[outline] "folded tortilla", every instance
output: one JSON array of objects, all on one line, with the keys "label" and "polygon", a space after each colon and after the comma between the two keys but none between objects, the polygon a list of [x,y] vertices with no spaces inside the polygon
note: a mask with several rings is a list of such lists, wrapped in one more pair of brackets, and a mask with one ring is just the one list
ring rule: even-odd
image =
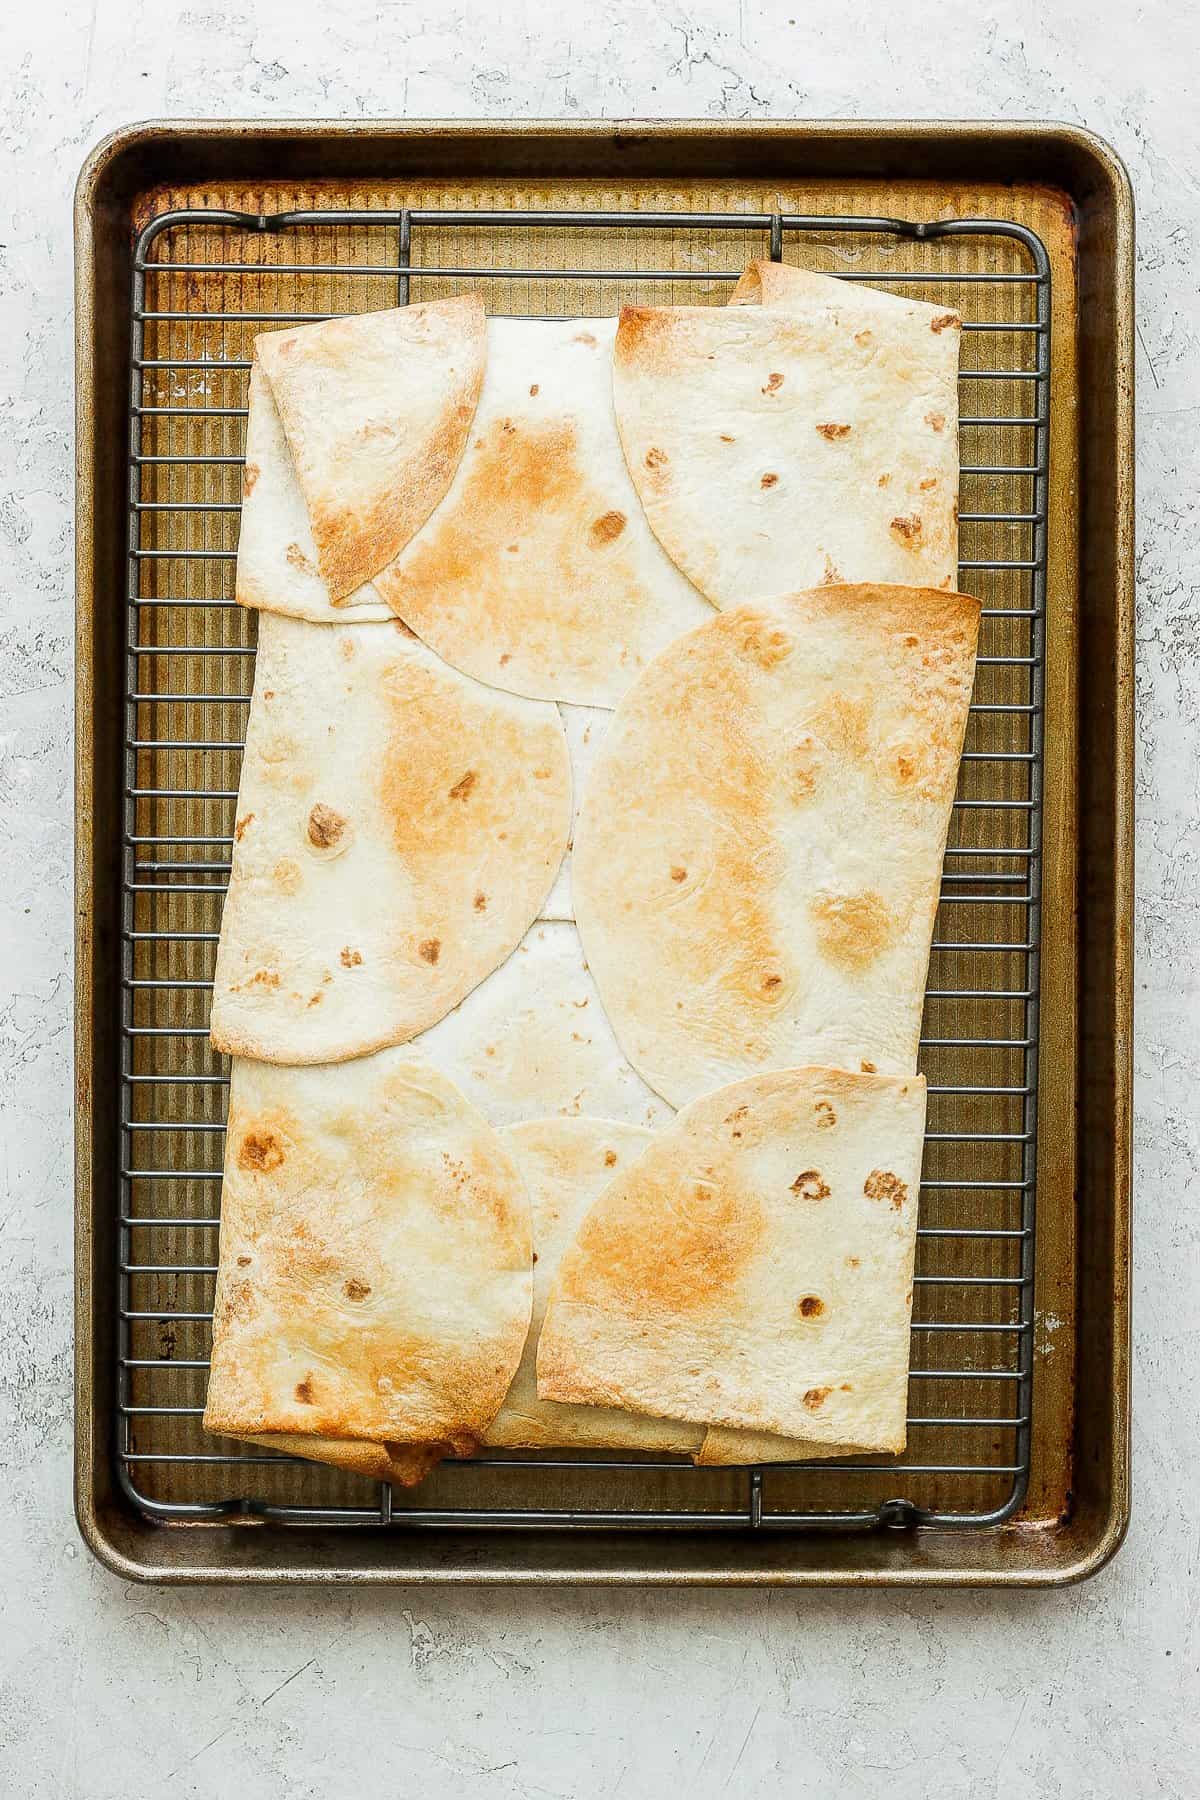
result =
[{"label": "folded tortilla", "polygon": [[959,316],[952,311],[805,271],[756,265],[726,308],[632,307],[624,309],[615,341],[613,399],[626,460],[650,527],[683,573],[717,606],[825,582],[883,581],[953,589],[957,562]]},{"label": "folded tortilla", "polygon": [[868,1075],[827,1068],[800,1068],[753,1076],[691,1102],[613,1182],[586,1216],[552,1287],[537,1353],[537,1393],[544,1400],[622,1408],[699,1424],[889,1451],[904,1445],[914,1249],[925,1114],[925,1079]]},{"label": "folded tortilla", "polygon": [[328,1063],[405,1041],[446,1014],[511,952],[541,908],[562,859],[570,824],[570,765],[558,709],[484,687],[444,664],[398,623],[320,626],[263,613],[235,827],[231,875],[215,969],[211,1024],[213,1045],[232,1054],[290,1063]]},{"label": "folded tortilla", "polygon": [[234,596],[239,604],[315,622],[389,620],[393,615],[369,582],[335,608],[318,567],[313,531],[270,386],[256,356],[250,370],[245,465]]},{"label": "folded tortilla", "polygon": [[375,587],[396,613],[449,662],[484,681],[533,697],[611,706],[660,647],[710,613],[706,603],[661,548],[647,523],[624,461],[612,407],[613,319],[553,321],[495,319],[488,321],[487,371],[469,440],[452,486],[428,523],[378,577]]},{"label": "folded tortilla", "polygon": [[466,444],[482,384],[486,352],[483,303],[475,294],[260,334],[254,349],[273,396],[312,529],[318,569],[334,603],[347,598],[380,571],[420,529],[448,490]]},{"label": "folded tortilla", "polygon": [[537,1396],[535,1373],[537,1343],[549,1293],[563,1256],[574,1240],[584,1215],[605,1189],[631,1165],[653,1138],[649,1130],[615,1121],[585,1117],[528,1120],[501,1133],[524,1176],[530,1196],[535,1257],[533,1312],[525,1353],[501,1409],[485,1435],[488,1446],[527,1449],[552,1448],[631,1449],[685,1454],[697,1450],[702,1433],[696,1427],[605,1407],[563,1405]]},{"label": "folded tortilla", "polygon": [[746,605],[719,615],[663,652],[623,701],[596,756],[575,836],[571,882],[584,953],[621,1048],[648,1083],[675,1106],[753,1070],[815,1064],[909,1074],[915,1069],[931,937],[972,684],[980,607],[976,600],[935,590],[863,585],[827,587]]},{"label": "folded tortilla", "polygon": [[533,1296],[529,1200],[517,1164],[497,1134],[444,1077],[393,1049],[353,1064],[297,1069],[237,1059],[232,1068],[210,1377],[204,1423],[210,1432],[262,1442],[387,1478],[415,1479],[443,1452],[469,1453],[491,1425],[520,1362]]}]

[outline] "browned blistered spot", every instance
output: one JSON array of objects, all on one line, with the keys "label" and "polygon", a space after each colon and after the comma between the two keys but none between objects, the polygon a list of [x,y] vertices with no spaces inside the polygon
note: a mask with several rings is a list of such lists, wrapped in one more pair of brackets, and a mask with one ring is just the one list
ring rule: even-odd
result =
[{"label": "browned blistered spot", "polygon": [[895,922],[891,911],[883,897],[873,889],[844,895],[820,895],[809,904],[820,949],[831,960],[851,969],[863,968],[873,962],[887,946],[893,933]]},{"label": "browned blistered spot", "polygon": [[861,347],[872,341],[873,335],[871,331],[866,327],[854,334],[854,341]]},{"label": "browned blistered spot", "polygon": [[890,472],[885,472],[878,477],[877,486],[884,489],[890,482],[891,477]]},{"label": "browned blistered spot", "polygon": [[340,951],[340,961],[343,967],[348,969],[362,964],[363,958],[360,951],[345,945]]},{"label": "browned blistered spot", "polygon": [[487,897],[484,892],[480,891],[474,895],[474,909],[478,912],[486,911],[487,903]]},{"label": "browned blistered spot", "polygon": [[864,1195],[871,1200],[889,1202],[893,1210],[900,1210],[908,1197],[907,1185],[892,1172],[876,1169],[869,1174],[864,1185]]},{"label": "browned blistered spot", "polygon": [[737,1123],[743,1120],[748,1116],[749,1108],[747,1104],[741,1104],[725,1117],[724,1123],[729,1124]]},{"label": "browned blistered spot", "polygon": [[821,1408],[832,1389],[828,1386],[811,1388],[803,1394],[803,1405],[809,1410],[815,1412]]},{"label": "browned blistered spot", "polygon": [[606,1167],[614,1167],[618,1159],[615,1151],[610,1149],[605,1151],[604,1162]]},{"label": "browned blistered spot", "polygon": [[646,468],[657,469],[669,463],[669,455],[660,448],[652,447],[646,453],[644,460]]},{"label": "browned blistered spot", "polygon": [[238,1152],[238,1167],[244,1171],[260,1173],[270,1172],[280,1166],[285,1159],[283,1147],[278,1137],[273,1132],[249,1130],[243,1137]]},{"label": "browned blistered spot", "polygon": [[585,331],[581,331],[575,335],[573,341],[589,347],[596,347],[598,341],[591,332]]},{"label": "browned blistered spot", "polygon": [[809,1318],[816,1318],[822,1316],[825,1310],[824,1303],[817,1295],[805,1295],[799,1300],[798,1309],[802,1317]]},{"label": "browned blistered spot", "polygon": [[860,1063],[861,1072],[873,1073],[877,1072],[876,1066],[872,1061],[862,1060]]},{"label": "browned blistered spot", "polygon": [[731,444],[736,441],[735,437],[729,434],[719,433],[720,441],[727,444]]},{"label": "browned blistered spot", "polygon": [[477,783],[478,778],[476,770],[470,769],[449,788],[449,797],[454,800],[465,801]]},{"label": "browned blistered spot", "polygon": [[246,814],[235,823],[235,840],[240,842],[246,830],[255,817],[255,813],[251,812]]},{"label": "browned blistered spot", "polygon": [[922,521],[920,515],[914,513],[909,515],[898,515],[891,520],[889,529],[895,539],[910,548],[917,548],[922,540]]},{"label": "browned blistered spot", "polygon": [[511,653],[501,653],[499,660],[500,666],[506,666],[511,660]]},{"label": "browned blistered spot", "polygon": [[250,1266],[252,1259],[249,1255],[239,1255],[236,1259],[237,1266],[242,1267]]},{"label": "browned blistered spot", "polygon": [[820,579],[820,585],[831,585],[840,583],[843,578],[841,573],[827,552],[824,557],[824,570]]},{"label": "browned blistered spot", "polygon": [[273,870],[273,878],[277,886],[286,894],[295,894],[302,884],[302,873],[299,866],[293,859],[285,858],[278,861]]},{"label": "browned blistered spot", "polygon": [[268,701],[273,699],[275,696],[275,690],[266,689],[263,693],[263,699]]},{"label": "browned blistered spot", "polygon": [[514,435],[518,428],[511,418],[505,418],[500,423],[500,430],[506,435]]},{"label": "browned blistered spot", "polygon": [[288,545],[285,553],[287,562],[293,567],[303,572],[309,573],[314,572],[314,565],[297,543],[293,542]]},{"label": "browned blistered spot", "polygon": [[782,985],[782,977],[776,973],[772,973],[765,975],[762,981],[762,987],[765,992],[772,993]]},{"label": "browned blistered spot", "polygon": [[818,1171],[811,1169],[800,1173],[791,1185],[791,1191],[800,1198],[811,1201],[821,1201],[829,1197],[831,1190]]},{"label": "browned blistered spot", "polygon": [[344,1293],[348,1299],[358,1302],[369,1296],[371,1289],[369,1285],[352,1278],[344,1284]]},{"label": "browned blistered spot", "polygon": [[307,1007],[311,1008],[322,1003],[324,995],[318,992],[312,995],[307,1002]]},{"label": "browned blistered spot", "polygon": [[[713,1303],[721,1305],[761,1246],[767,1225],[756,1193],[736,1185],[729,1171],[708,1167],[687,1180],[677,1164],[645,1158],[616,1180],[608,1203],[587,1216],[577,1238],[575,1251],[559,1276],[563,1298],[592,1303],[602,1294],[605,1304],[637,1320],[700,1312]],[[644,1221],[648,1216],[670,1221],[650,1255],[645,1254]]]},{"label": "browned blistered spot", "polygon": [[837,1124],[837,1115],[831,1103],[824,1099],[816,1101],[815,1107],[817,1129],[829,1129]]},{"label": "browned blistered spot", "polygon": [[417,633],[404,621],[398,617],[390,621],[400,633],[400,634],[414,641],[417,641]]},{"label": "browned blistered spot", "polygon": [[440,939],[431,938],[422,941],[419,946],[419,953],[422,959],[431,965],[436,964],[440,954],[441,946]]},{"label": "browned blistered spot", "polygon": [[315,1404],[315,1397],[311,1373],[295,1386],[295,1399],[301,1403],[310,1405]]},{"label": "browned blistered spot", "polygon": [[939,412],[929,412],[924,417],[924,421],[936,432],[940,432],[944,429],[946,422],[945,414]]},{"label": "browned blistered spot", "polygon": [[281,979],[278,971],[271,968],[260,968],[251,977],[248,984],[251,987],[262,987],[272,991],[279,988]]},{"label": "browned blistered spot", "polygon": [[935,317],[930,323],[930,330],[935,333],[940,333],[949,327],[959,325],[959,316],[953,312],[948,312]]},{"label": "browned blistered spot", "polygon": [[530,387],[529,391],[530,397],[536,397],[539,392],[539,383],[533,383]]},{"label": "browned blistered spot", "polygon": [[779,475],[773,472],[767,472],[762,475],[760,482],[760,486],[764,489],[769,489],[774,487],[779,482]]},{"label": "browned blistered spot", "polygon": [[612,542],[624,531],[627,521],[625,515],[618,510],[611,510],[598,517],[593,523],[590,529],[590,535],[593,542],[599,545]]},{"label": "browned blistered spot", "polygon": [[258,480],[261,472],[258,465],[251,463],[247,463],[244,470],[243,483],[243,499],[248,499]]},{"label": "browned blistered spot", "polygon": [[687,871],[685,867],[678,865],[673,865],[670,870],[670,879],[675,883],[681,883],[686,879]]},{"label": "browned blistered spot", "polygon": [[768,375],[767,383],[760,389],[764,395],[773,394],[777,392],[783,384],[784,380],[783,374],[779,372],[773,372]]},{"label": "browned blistered spot", "polygon": [[858,1268],[860,1265],[860,1259],[855,1256],[848,1256],[845,1258],[846,1266],[852,1268]]},{"label": "browned blistered spot", "polygon": [[769,627],[765,621],[752,617],[745,621],[739,633],[739,649],[764,669],[771,669],[787,658],[793,651],[793,641],[786,631],[778,627]]},{"label": "browned blistered spot", "polygon": [[845,423],[823,422],[816,425],[815,430],[828,441],[832,441],[846,437],[851,431],[852,427]]},{"label": "browned blistered spot", "polygon": [[323,803],[318,802],[311,809],[308,821],[307,834],[309,842],[316,848],[328,848],[338,842],[345,829],[346,820],[333,809]]},{"label": "browned blistered spot", "polygon": [[924,491],[935,488],[938,484],[938,479],[935,475],[921,480],[919,484],[919,490]]}]

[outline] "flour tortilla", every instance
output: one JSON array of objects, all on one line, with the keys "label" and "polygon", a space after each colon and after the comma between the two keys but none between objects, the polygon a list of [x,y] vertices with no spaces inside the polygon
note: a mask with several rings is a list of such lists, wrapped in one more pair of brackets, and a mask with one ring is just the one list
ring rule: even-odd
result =
[{"label": "flour tortilla", "polygon": [[525,1179],[531,1202],[535,1256],[533,1314],[525,1352],[505,1401],[485,1438],[489,1446],[526,1449],[555,1448],[627,1449],[685,1454],[698,1449],[702,1433],[697,1427],[604,1407],[563,1405],[537,1397],[535,1373],[536,1347],[548,1296],[562,1258],[574,1240],[583,1216],[608,1186],[633,1164],[652,1139],[650,1131],[611,1120],[582,1117],[534,1119],[510,1128],[502,1134]]},{"label": "flour tortilla", "polygon": [[825,588],[745,606],[718,616],[665,651],[624,699],[597,756],[574,840],[572,887],[584,952],[622,1049],[649,1084],[676,1106],[744,1073],[809,1063],[908,1074],[915,1068],[930,943],[973,676],[980,604],[967,596],[864,584]]},{"label": "flour tortilla", "polygon": [[694,1100],[609,1187],[587,1216],[563,1261],[549,1301],[537,1356],[537,1392],[543,1399],[616,1407],[704,1424],[891,1451],[904,1443],[913,1261],[925,1111],[925,1079],[865,1075],[824,1068],[800,1068],[756,1076]]},{"label": "flour tortilla", "polygon": [[[651,528],[679,567],[716,606],[824,582],[886,581],[953,589],[957,568],[958,420],[957,375],[961,323],[954,312],[798,270],[788,285],[760,270],[746,282],[737,304],[722,308],[632,307],[622,312],[614,354],[614,405],[627,463]],[[765,304],[753,305],[755,281]]]},{"label": "flour tortilla", "polygon": [[449,668],[397,624],[313,625],[264,613],[236,819],[232,869],[216,964],[211,1027],[214,1046],[234,1054],[293,1064],[337,1061],[411,1038],[448,1012],[512,950],[542,906],[564,852],[570,821],[570,770],[562,723],[556,709],[487,689]]},{"label": "flour tortilla", "polygon": [[391,619],[390,610],[368,582],[336,609],[317,566],[317,549],[270,386],[256,357],[250,371],[245,465],[235,595],[238,604],[322,623]]},{"label": "flour tortilla", "polygon": [[391,1049],[352,1067],[285,1068],[238,1059],[232,1069],[210,1380],[204,1422],[208,1431],[279,1445],[386,1478],[388,1463],[403,1480],[445,1450],[468,1454],[491,1424],[519,1363],[528,1329],[532,1292],[530,1211],[521,1173],[497,1134],[439,1073]]},{"label": "flour tortilla", "polygon": [[334,602],[346,599],[382,569],[420,529],[448,490],[467,440],[483,380],[486,346],[483,303],[476,294],[261,334],[255,341],[255,351],[273,394],[312,527],[319,569]]},{"label": "flour tortilla", "polygon": [[613,319],[547,320],[489,320],[487,372],[468,445],[446,498],[424,528],[379,577],[375,585],[394,611],[449,662],[484,681],[526,695],[610,707],[660,647],[710,614],[708,605],[660,547],[648,525],[625,466],[612,408]]},{"label": "flour tortilla", "polygon": [[630,1125],[655,1126],[673,1116],[667,1104],[645,1084],[621,1052],[584,961],[577,930],[570,921],[535,922],[515,951],[453,1011],[412,1042],[409,1052],[439,1068],[494,1125],[508,1125],[554,1113],[569,1116],[591,1114]]}]

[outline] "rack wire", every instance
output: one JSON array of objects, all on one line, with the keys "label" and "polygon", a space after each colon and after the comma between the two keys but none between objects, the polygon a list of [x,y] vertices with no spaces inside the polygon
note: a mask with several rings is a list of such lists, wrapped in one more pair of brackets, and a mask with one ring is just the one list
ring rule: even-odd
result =
[{"label": "rack wire", "polygon": [[[144,227],[135,246],[131,337],[121,1040],[116,1463],[126,1493],[156,1519],[345,1526],[697,1527],[750,1530],[997,1523],[1018,1508],[1028,1482],[1032,1380],[1050,296],[1050,261],[1037,235],[1010,222],[803,216],[775,213],[433,210],[250,213],[205,209],[165,211]],[[908,1452],[903,1456],[748,1470],[699,1470],[673,1458],[586,1454],[492,1454],[444,1466],[411,1495],[308,1463],[205,1436],[201,1427],[215,1268],[228,1062],[208,1046],[207,1014],[253,671],[255,623],[233,600],[248,368],[258,330],[483,288],[490,312],[546,317],[611,314],[628,302],[721,303],[747,260],[764,254],[956,306],[962,312],[960,584],[985,602],[979,668],[943,880],[920,1048],[930,1096],[913,1319]]]}]

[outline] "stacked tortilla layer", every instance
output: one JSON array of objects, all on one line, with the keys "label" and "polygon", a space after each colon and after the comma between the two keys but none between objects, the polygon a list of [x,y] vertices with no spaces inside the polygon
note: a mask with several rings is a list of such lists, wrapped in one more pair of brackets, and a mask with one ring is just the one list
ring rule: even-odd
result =
[{"label": "stacked tortilla layer", "polygon": [[914,1063],[933,916],[973,673],[979,606],[955,593],[957,316],[799,271],[755,264],[725,309],[629,308],[619,321],[487,321],[475,296],[261,337],[253,367],[237,598],[260,611],[259,653],[214,991],[213,1043],[234,1053],[208,1428],[405,1483],[479,1443],[682,1451],[707,1464],[902,1447],[925,1088]]}]

